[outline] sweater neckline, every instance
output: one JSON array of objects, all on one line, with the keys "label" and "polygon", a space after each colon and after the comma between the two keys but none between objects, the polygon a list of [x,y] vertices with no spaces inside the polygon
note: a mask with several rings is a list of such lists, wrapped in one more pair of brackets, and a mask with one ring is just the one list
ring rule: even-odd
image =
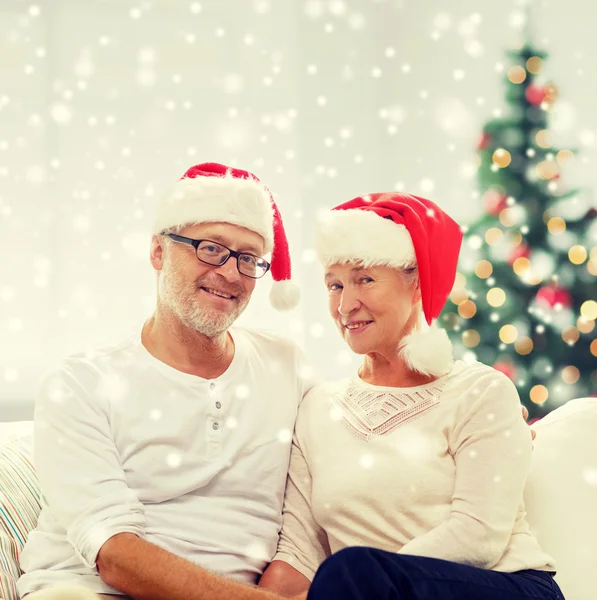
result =
[{"label": "sweater neckline", "polygon": [[416,386],[403,387],[401,386],[384,386],[369,383],[361,379],[358,374],[352,377],[349,381],[355,386],[364,389],[368,389],[372,391],[381,391],[390,392],[397,394],[421,391],[427,390],[431,388],[443,387],[448,380],[461,370],[464,365],[463,360],[455,361],[450,371],[444,375],[430,382]]}]

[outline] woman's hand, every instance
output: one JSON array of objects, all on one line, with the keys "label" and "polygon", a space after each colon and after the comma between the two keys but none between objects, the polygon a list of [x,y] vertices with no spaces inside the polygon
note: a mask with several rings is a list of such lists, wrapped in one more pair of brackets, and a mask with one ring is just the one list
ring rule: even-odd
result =
[{"label": "woman's hand", "polygon": [[[523,405],[522,407],[522,411],[523,419],[526,421],[524,422],[528,421],[529,415],[528,409]],[[536,432],[532,429],[531,430],[531,434],[532,440],[534,440],[536,436]]]},{"label": "woman's hand", "polygon": [[266,589],[291,600],[304,600],[307,596],[307,591],[310,585],[309,579],[303,575],[297,570],[286,562],[278,560],[274,560],[266,569],[261,578],[258,585],[261,589]]}]

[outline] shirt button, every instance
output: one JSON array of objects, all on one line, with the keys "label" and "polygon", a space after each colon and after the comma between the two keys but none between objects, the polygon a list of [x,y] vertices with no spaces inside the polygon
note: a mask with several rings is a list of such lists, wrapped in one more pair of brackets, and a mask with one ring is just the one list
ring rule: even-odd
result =
[{"label": "shirt button", "polygon": [[216,408],[219,409],[221,408],[221,402],[217,401],[216,404]]},{"label": "shirt button", "polygon": [[213,390],[215,389],[216,385],[215,383],[211,383],[210,385],[210,389]]},{"label": "shirt button", "polygon": [[214,422],[212,426],[214,430],[218,430],[219,428],[219,424],[216,422]]}]

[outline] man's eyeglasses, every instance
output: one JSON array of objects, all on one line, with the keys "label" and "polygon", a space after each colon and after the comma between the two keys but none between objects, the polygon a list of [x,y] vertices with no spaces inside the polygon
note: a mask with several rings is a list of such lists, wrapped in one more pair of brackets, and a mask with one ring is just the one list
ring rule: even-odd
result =
[{"label": "man's eyeglasses", "polygon": [[198,260],[206,264],[214,266],[221,266],[225,264],[231,256],[236,258],[238,272],[252,279],[258,279],[262,277],[267,273],[271,266],[269,262],[262,258],[249,253],[242,253],[230,249],[220,243],[209,240],[199,240],[186,237],[171,233],[162,233],[174,241],[187,244],[194,247]]}]

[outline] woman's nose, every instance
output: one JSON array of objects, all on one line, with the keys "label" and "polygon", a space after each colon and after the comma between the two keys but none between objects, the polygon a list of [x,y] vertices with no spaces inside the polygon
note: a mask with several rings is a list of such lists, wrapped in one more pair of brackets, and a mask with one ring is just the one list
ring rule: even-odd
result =
[{"label": "woman's nose", "polygon": [[338,310],[340,314],[344,316],[348,315],[355,310],[360,307],[360,303],[355,293],[349,290],[344,289],[342,293]]}]

